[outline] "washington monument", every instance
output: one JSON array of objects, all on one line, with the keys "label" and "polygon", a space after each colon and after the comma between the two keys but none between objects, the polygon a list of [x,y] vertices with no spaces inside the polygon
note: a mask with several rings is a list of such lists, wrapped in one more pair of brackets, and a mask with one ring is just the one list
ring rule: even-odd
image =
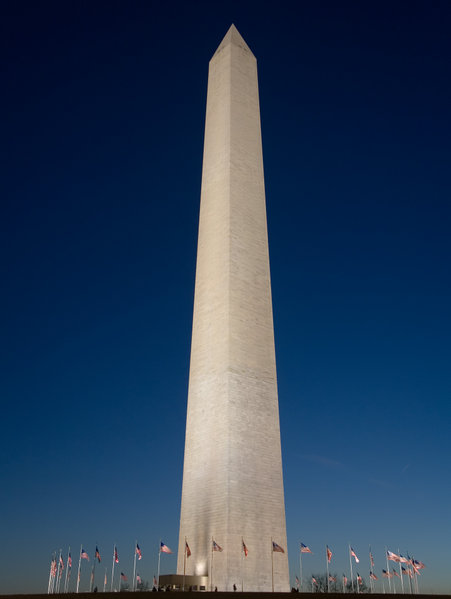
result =
[{"label": "washington monument", "polygon": [[177,573],[189,575],[208,575],[209,589],[257,591],[289,591],[289,579],[272,308],[256,59],[233,24],[210,61],[209,70],[191,354]]}]

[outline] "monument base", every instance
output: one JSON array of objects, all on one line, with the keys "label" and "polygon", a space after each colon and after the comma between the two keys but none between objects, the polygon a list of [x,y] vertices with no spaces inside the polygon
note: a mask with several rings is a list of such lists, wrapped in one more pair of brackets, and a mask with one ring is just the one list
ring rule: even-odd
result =
[{"label": "monument base", "polygon": [[167,574],[165,575],[160,575],[159,580],[160,589],[161,588],[169,589],[173,591],[205,591],[209,590],[208,585],[208,576],[181,575],[177,574]]}]

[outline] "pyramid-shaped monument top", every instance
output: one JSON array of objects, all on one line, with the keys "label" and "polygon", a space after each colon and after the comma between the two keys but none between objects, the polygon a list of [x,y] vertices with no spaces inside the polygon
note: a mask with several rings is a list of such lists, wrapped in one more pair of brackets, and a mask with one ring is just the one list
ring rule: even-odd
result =
[{"label": "pyramid-shaped monument top", "polygon": [[230,45],[234,45],[238,46],[253,54],[237,29],[233,23],[218,47],[213,57],[223,50],[226,47]]}]

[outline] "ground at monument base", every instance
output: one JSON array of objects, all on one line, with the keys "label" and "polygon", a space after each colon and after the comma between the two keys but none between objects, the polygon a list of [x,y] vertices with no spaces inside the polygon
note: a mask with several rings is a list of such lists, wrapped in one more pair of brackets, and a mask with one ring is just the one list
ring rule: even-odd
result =
[{"label": "ground at monument base", "polygon": [[[238,590],[235,594],[240,595],[241,599],[286,599],[289,593],[261,593],[239,592]],[[49,594],[19,594],[15,595],[0,595],[4,599],[23,599],[27,598],[34,599],[49,599]],[[93,599],[92,593],[69,593],[57,595],[68,599]],[[447,598],[451,597],[451,594],[417,594],[414,599],[428,599]],[[319,597],[324,595],[324,593],[298,593],[292,592],[294,597],[301,596],[306,599],[313,596]],[[156,592],[147,592],[136,592],[143,599],[151,599],[156,596]],[[99,593],[103,599],[117,599],[118,593],[106,592],[108,593]],[[170,595],[175,599],[182,599],[188,592],[171,591]],[[232,593],[215,592],[215,599],[228,599]],[[329,599],[343,599],[343,593],[328,593]],[[371,594],[365,594],[375,599],[387,599],[386,595],[377,593]],[[406,598],[406,595],[396,594],[390,594],[390,597],[401,597]],[[129,591],[122,591],[123,594]],[[195,591],[190,594],[197,594]]]}]

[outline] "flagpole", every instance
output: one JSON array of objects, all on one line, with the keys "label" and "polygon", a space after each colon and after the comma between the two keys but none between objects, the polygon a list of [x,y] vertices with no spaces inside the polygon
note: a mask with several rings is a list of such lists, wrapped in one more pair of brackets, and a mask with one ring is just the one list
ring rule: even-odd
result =
[{"label": "flagpole", "polygon": [[48,590],[48,594],[50,594],[51,586],[52,575],[53,565],[53,555],[52,555],[49,574]]},{"label": "flagpole", "polygon": [[104,594],[106,592],[107,576],[107,567],[105,567],[105,568],[104,585],[103,590]]},{"label": "flagpole", "polygon": [[69,545],[68,551],[66,565],[66,571],[64,587],[64,593],[67,593],[68,589],[68,579],[69,563],[70,547]]},{"label": "flagpole", "polygon": [[354,586],[353,577],[352,560],[350,544],[348,544],[349,555],[350,569],[350,575],[351,579],[352,591],[354,594]]},{"label": "flagpole", "polygon": [[159,547],[158,562],[158,566],[157,583],[157,590],[159,590],[159,585],[160,569],[161,551],[161,540],[160,538]]},{"label": "flagpole", "polygon": [[[399,570],[401,582],[402,592],[402,594],[404,594],[404,590],[402,574],[402,570],[401,561],[399,563]],[[400,556],[400,550],[398,547],[398,556]]]},{"label": "flagpole", "polygon": [[242,536],[241,553],[241,583],[242,581],[241,588],[242,586],[241,591],[244,592],[244,584],[243,567],[244,549],[243,545],[244,543],[243,537]]},{"label": "flagpole", "polygon": [[96,555],[98,547],[96,543],[96,553],[95,551],[93,562],[91,574],[90,588],[90,592],[92,592],[94,584],[95,573],[96,559],[97,559]]},{"label": "flagpole", "polygon": [[58,593],[58,582],[60,573],[60,569],[61,553],[62,552],[61,548],[60,548],[56,571],[54,589],[55,593]]},{"label": "flagpole", "polygon": [[211,542],[211,565],[210,569],[211,577],[211,591],[213,591],[213,541],[214,543],[213,536],[212,535]]},{"label": "flagpole", "polygon": [[327,551],[328,547],[326,544],[326,562],[327,580],[327,591],[329,594],[329,564],[328,553]]},{"label": "flagpole", "polygon": [[133,581],[132,590],[134,593],[135,589],[136,573],[136,561],[137,549],[138,543],[137,545],[137,540],[135,540],[134,555],[134,560],[133,577]]},{"label": "flagpole", "polygon": [[81,562],[81,558],[82,544],[80,547],[79,563],[78,568],[77,584],[76,588],[76,592],[78,595],[79,591],[80,575]]},{"label": "flagpole", "polygon": [[344,574],[342,578],[342,583],[343,593],[345,593],[345,589]]},{"label": "flagpole", "polygon": [[303,576],[302,569],[302,543],[303,542],[299,541],[300,559],[299,557],[300,563],[300,592],[302,592],[302,574]]},{"label": "flagpole", "polygon": [[273,540],[271,536],[271,557],[272,575],[272,592],[274,592],[274,576],[273,561],[273,557],[274,551]]},{"label": "flagpole", "polygon": [[111,579],[110,592],[113,592],[114,573],[115,565],[116,546],[116,544],[115,543],[113,546],[113,553],[112,570]]},{"label": "flagpole", "polygon": [[387,567],[388,581],[389,591],[391,594],[391,588],[390,575],[388,561],[388,556],[387,547],[385,547],[386,563]]},{"label": "flagpole", "polygon": [[182,590],[185,591],[185,585],[186,567],[186,553],[187,537],[185,536],[184,555],[184,564],[183,579],[183,583]]}]

